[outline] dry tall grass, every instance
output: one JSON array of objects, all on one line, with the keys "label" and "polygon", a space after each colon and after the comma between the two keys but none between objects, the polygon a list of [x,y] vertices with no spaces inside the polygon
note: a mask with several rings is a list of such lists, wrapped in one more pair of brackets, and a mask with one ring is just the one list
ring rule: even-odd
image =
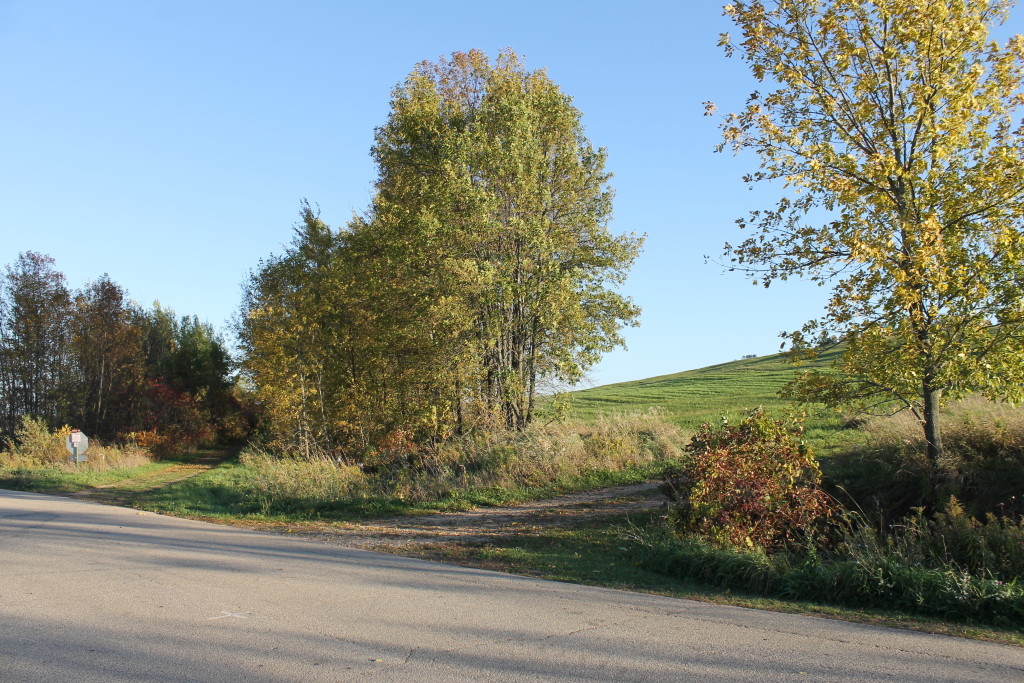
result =
[{"label": "dry tall grass", "polygon": [[[19,468],[52,467],[73,471],[77,468],[70,462],[65,443],[72,428],[66,425],[51,432],[43,420],[25,416],[15,435],[14,441],[7,444],[6,450],[0,452],[0,467]],[[134,467],[148,464],[154,460],[147,450],[132,445],[120,446],[106,445],[91,437],[86,455],[87,460],[78,466],[82,469],[96,471]]]},{"label": "dry tall grass", "polygon": [[597,423],[569,422],[533,426],[523,432],[480,432],[374,462],[371,466],[337,464],[323,458],[310,461],[274,457],[265,451],[253,448],[242,454],[241,462],[251,471],[251,481],[263,511],[309,510],[343,503],[346,499],[393,498],[411,502],[440,500],[466,490],[511,490],[559,485],[598,472],[616,472],[680,457],[684,436],[677,427],[653,412],[604,418]]},{"label": "dry tall grass", "polygon": [[828,462],[830,478],[840,489],[839,498],[847,503],[847,495],[868,512],[884,511],[889,521],[908,514],[913,507],[922,506],[932,510],[941,509],[951,496],[956,496],[972,514],[980,517],[988,513],[1017,517],[1024,514],[1024,408],[974,396],[943,408],[940,417],[945,454],[938,464],[938,470],[933,472],[926,458],[923,431],[919,422],[908,411],[886,418],[873,418],[861,427],[865,440]]},{"label": "dry tall grass", "polygon": [[[939,412],[944,444],[951,462],[939,464],[952,464],[965,457],[1018,454],[1024,451],[1024,408],[1011,404],[990,401],[979,396],[973,396],[951,404]],[[861,429],[868,435],[871,446],[877,448],[922,451],[925,445],[922,427],[916,418],[907,410],[891,417],[870,419]]]}]

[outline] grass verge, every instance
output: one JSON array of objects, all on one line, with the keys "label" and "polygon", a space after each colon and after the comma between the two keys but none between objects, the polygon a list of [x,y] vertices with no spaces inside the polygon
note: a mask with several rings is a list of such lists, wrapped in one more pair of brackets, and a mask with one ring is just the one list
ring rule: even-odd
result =
[{"label": "grass verge", "polygon": [[119,469],[97,470],[84,469],[79,471],[50,467],[0,467],[0,488],[56,494],[70,494],[101,486],[115,486],[120,483],[150,477],[167,469],[173,463],[151,463],[143,465]]},{"label": "grass verge", "polygon": [[60,465],[18,464],[11,466],[0,465],[0,488],[63,495],[76,494],[101,488],[106,495],[104,502],[131,504],[136,494],[167,485],[171,482],[210,468],[229,458],[237,458],[237,449],[205,449],[183,454],[157,462],[148,461],[140,465],[124,467],[91,466],[88,460],[80,469],[66,463]]},{"label": "grass verge", "polygon": [[666,576],[643,566],[639,560],[639,549],[633,539],[637,530],[660,524],[659,513],[645,513],[597,520],[568,528],[531,529],[496,536],[484,544],[427,544],[406,549],[402,554],[444,562],[533,577],[697,600],[711,603],[839,619],[861,623],[978,639],[1024,647],[1024,635],[1019,631],[994,627],[984,624],[949,622],[891,610],[841,607],[817,602],[769,598],[737,590],[720,588],[704,583]]},{"label": "grass verge", "polygon": [[337,500],[311,499],[307,501],[291,499],[288,505],[268,506],[260,494],[261,475],[250,467],[233,460],[191,478],[138,494],[131,503],[135,507],[161,513],[200,519],[273,521],[300,524],[307,521],[340,521],[361,520],[392,516],[410,516],[435,512],[451,512],[531,501],[566,493],[643,482],[659,474],[663,465],[654,463],[643,466],[635,466],[616,471],[594,471],[560,479],[542,486],[488,487],[453,490],[441,497],[433,499],[408,499],[369,492],[358,495],[348,495]]}]

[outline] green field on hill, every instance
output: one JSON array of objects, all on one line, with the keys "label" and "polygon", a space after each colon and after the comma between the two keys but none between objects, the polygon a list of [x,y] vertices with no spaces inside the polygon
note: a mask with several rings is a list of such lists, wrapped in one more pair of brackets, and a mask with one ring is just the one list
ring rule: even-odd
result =
[{"label": "green field on hill", "polygon": [[[734,423],[761,406],[772,415],[780,417],[797,408],[777,395],[780,389],[805,369],[828,367],[837,351],[824,354],[818,361],[797,366],[789,362],[787,353],[734,361],[699,369],[640,380],[614,384],[573,392],[569,396],[573,416],[586,420],[596,419],[602,415],[659,410],[670,421],[689,431],[694,431],[706,422],[717,424],[724,418]],[[817,448],[827,450],[841,430],[843,419],[836,413],[825,413],[813,405],[796,410],[807,411],[807,435]]]}]

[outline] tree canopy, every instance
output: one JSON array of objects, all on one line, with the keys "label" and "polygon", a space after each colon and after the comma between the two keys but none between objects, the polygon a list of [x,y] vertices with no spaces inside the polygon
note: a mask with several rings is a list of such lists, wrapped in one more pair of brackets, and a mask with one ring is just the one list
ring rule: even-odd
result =
[{"label": "tree canopy", "polygon": [[402,263],[418,271],[400,284],[411,298],[424,298],[442,305],[451,303],[447,318],[457,329],[450,330],[479,362],[475,377],[466,378],[465,387],[512,428],[521,428],[532,419],[538,379],[545,377],[574,382],[606,351],[621,343],[620,325],[635,321],[639,309],[606,285],[622,282],[642,243],[636,236],[614,236],[606,229],[612,207],[604,149],[595,149],[583,134],[580,112],[543,71],[527,71],[514,51],[503,52],[492,66],[481,51],[469,51],[434,63],[422,62],[393,94],[391,117],[378,131],[374,154],[380,173],[369,229],[392,248]]},{"label": "tree canopy", "polygon": [[73,293],[50,256],[26,251],[0,275],[0,442],[14,438],[24,418],[35,418],[54,429],[70,424],[104,440],[136,439],[164,454],[217,437],[235,439],[245,436],[251,428],[233,391],[232,363],[224,345],[211,326],[189,317],[180,318],[157,304],[148,312],[129,299],[126,291],[105,274]]},{"label": "tree canopy", "polygon": [[788,189],[773,209],[754,211],[739,224],[753,233],[737,246],[726,245],[726,257],[766,285],[795,275],[834,285],[826,313],[790,336],[796,352],[812,354],[819,341],[832,337],[846,344],[835,373],[810,373],[790,392],[793,396],[868,409],[910,407],[920,418],[933,464],[943,452],[936,408],[946,399],[975,391],[1013,400],[1024,398],[1024,272],[1021,265],[1024,236],[1024,142],[1019,117],[1024,59],[1024,41],[1017,35],[1002,46],[989,38],[989,27],[1005,21],[1012,3],[1005,0],[828,0],[758,0],[728,4],[725,9],[740,30],[738,39],[722,35],[727,54],[739,54],[769,91],[752,93],[742,111],[724,117],[724,147],[753,150],[760,158],[760,168],[746,178],[749,182],[778,181]]},{"label": "tree canopy", "polygon": [[248,370],[270,412],[277,416],[275,432],[292,435],[290,449],[308,454],[308,444],[316,441],[341,454],[363,453],[390,439],[435,440],[478,425],[521,429],[533,419],[539,387],[547,380],[576,381],[606,351],[622,343],[621,326],[635,323],[640,310],[613,288],[625,278],[643,239],[609,232],[612,198],[604,151],[593,147],[584,134],[579,111],[543,71],[528,71],[510,49],[493,63],[480,51],[457,53],[436,62],[423,62],[393,91],[389,118],[377,131],[372,153],[379,169],[371,208],[337,232],[327,227],[307,204],[287,253],[263,263],[250,280],[239,328]]}]

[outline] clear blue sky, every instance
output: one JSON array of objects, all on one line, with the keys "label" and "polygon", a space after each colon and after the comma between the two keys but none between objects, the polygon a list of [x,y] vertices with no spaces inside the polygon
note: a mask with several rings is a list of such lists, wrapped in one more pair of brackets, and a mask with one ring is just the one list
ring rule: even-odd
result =
[{"label": "clear blue sky", "polygon": [[719,138],[715,120],[703,116],[702,101],[715,100],[723,110],[735,109],[756,85],[738,59],[727,60],[716,46],[719,32],[730,30],[717,2],[376,2],[94,1],[0,0],[0,263],[9,264],[26,249],[51,254],[74,288],[107,273],[145,307],[157,300],[181,314],[194,314],[226,331],[248,270],[289,241],[303,196],[320,206],[325,221],[337,227],[368,206],[376,173],[368,154],[375,129],[388,117],[390,89],[420,60],[477,47],[493,55],[508,45],[525,57],[528,68],[544,67],[581,110],[590,141],[607,148],[617,196],[613,231],[648,233],[646,247],[623,291],[644,308],[641,328],[626,330],[629,350],[612,353],[592,372],[592,383],[603,384],[670,373],[778,350],[778,332],[796,328],[820,311],[826,292],[800,283],[784,283],[766,291],[704,259],[740,237],[733,221],[749,209],[768,206],[768,195],[747,190],[740,176],[756,166],[756,158],[712,153]]}]

